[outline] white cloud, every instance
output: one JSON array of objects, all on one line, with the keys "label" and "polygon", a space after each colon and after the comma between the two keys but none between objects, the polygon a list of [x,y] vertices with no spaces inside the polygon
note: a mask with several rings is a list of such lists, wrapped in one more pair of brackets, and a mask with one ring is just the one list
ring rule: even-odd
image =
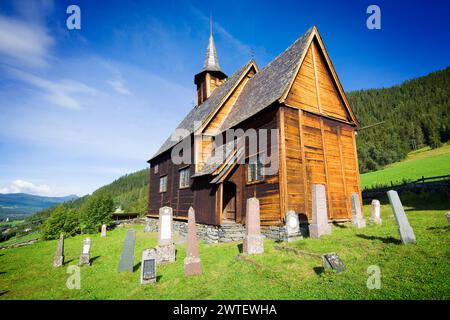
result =
[{"label": "white cloud", "polygon": [[27,83],[40,90],[42,94],[43,99],[58,106],[74,109],[80,109],[82,104],[73,96],[81,94],[96,95],[100,92],[93,88],[92,88],[81,82],[69,79],[61,79],[57,81],[52,81],[32,74],[27,72],[9,68],[10,73],[19,79]]},{"label": "white cloud", "polygon": [[15,66],[24,64],[28,66],[37,67],[47,66],[50,57],[49,50],[54,42],[53,38],[49,36],[47,30],[43,27],[37,24],[32,24],[21,20],[0,15],[0,54],[7,63]]},{"label": "white cloud", "polygon": [[107,81],[108,85],[109,83],[113,89],[117,92],[123,95],[131,95],[131,93],[126,87],[124,83],[121,79],[117,78]]},{"label": "white cloud", "polygon": [[35,185],[31,182],[18,179],[18,180],[13,181],[9,186],[0,188],[0,193],[6,194],[7,193],[25,193],[39,195],[52,195],[52,191],[49,186],[44,184],[40,185]]}]

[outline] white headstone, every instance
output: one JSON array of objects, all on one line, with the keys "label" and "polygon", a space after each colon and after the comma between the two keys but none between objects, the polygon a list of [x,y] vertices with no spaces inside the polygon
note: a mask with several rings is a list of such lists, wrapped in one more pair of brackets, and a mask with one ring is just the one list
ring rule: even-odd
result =
[{"label": "white headstone", "polygon": [[382,222],[380,210],[380,204],[379,200],[373,199],[371,205],[371,214],[370,223],[377,224],[382,224]]},{"label": "white headstone", "polygon": [[287,237],[287,241],[289,242],[297,240],[302,239],[302,236],[300,232],[300,226],[298,214],[297,215],[294,211],[290,210],[286,215],[285,222],[286,233]]},{"label": "white headstone", "polygon": [[447,220],[450,227],[450,212],[447,212],[446,215]]},{"label": "white headstone", "polygon": [[173,236],[173,213],[172,208],[166,206],[159,209],[159,215],[158,243],[158,245],[156,248],[157,254],[157,263],[174,262],[176,258],[176,252],[174,243],[172,238]]},{"label": "white headstone", "polygon": [[350,202],[351,200],[352,218],[352,222],[354,226],[358,228],[362,228],[366,226],[366,224],[365,220],[362,215],[361,208],[360,198],[358,194],[359,193],[351,193]]},{"label": "white headstone", "polygon": [[101,237],[106,237],[107,233],[107,228],[105,224],[103,224],[101,228]]},{"label": "white headstone", "polygon": [[86,265],[84,264],[90,265],[90,252],[91,244],[91,240],[88,236],[83,242],[82,253],[80,257],[79,265]]},{"label": "white headstone", "polygon": [[405,213],[398,194],[395,190],[391,190],[387,192],[387,194],[394,214],[398,227],[398,231],[400,235],[402,243],[405,244],[416,243],[416,238],[412,228],[409,223],[408,219]]},{"label": "white headstone", "polygon": [[312,224],[309,225],[309,232],[311,238],[318,238],[323,235],[327,234],[331,234],[331,226],[328,222],[326,195],[325,186],[321,184],[313,184],[312,189]]},{"label": "white headstone", "polygon": [[155,283],[156,281],[156,266],[157,268],[156,258],[157,254],[155,249],[147,249],[142,252],[141,268],[141,277],[140,283],[143,284]]}]

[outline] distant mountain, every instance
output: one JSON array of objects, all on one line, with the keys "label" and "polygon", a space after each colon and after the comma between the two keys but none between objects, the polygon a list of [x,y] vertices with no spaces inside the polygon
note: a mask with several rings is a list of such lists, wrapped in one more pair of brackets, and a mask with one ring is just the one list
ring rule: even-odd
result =
[{"label": "distant mountain", "polygon": [[39,211],[63,202],[73,200],[79,198],[75,195],[71,195],[62,197],[52,197],[40,196],[23,193],[12,193],[10,194],[0,194],[0,219],[5,219],[7,216],[11,219],[21,219],[31,215],[32,214]]}]

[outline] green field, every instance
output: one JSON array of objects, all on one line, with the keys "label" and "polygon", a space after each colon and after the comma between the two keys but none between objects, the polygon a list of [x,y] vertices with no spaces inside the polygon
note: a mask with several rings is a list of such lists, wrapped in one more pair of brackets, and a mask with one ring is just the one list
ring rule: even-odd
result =
[{"label": "green field", "polygon": [[[156,245],[156,234],[143,233],[142,226],[134,226],[137,231],[135,258],[135,272],[118,274],[117,269],[123,240],[126,232],[126,228],[116,228],[105,238],[94,235],[91,249],[92,265],[81,268],[81,290],[69,290],[66,286],[68,266],[76,265],[81,251],[83,236],[66,239],[65,246],[66,266],[56,269],[51,266],[56,247],[56,241],[43,241],[23,248],[0,250],[0,299],[450,299],[450,231],[444,213],[450,209],[450,204],[448,200],[427,202],[428,209],[425,211],[418,205],[404,201],[405,209],[418,241],[416,245],[400,245],[396,224],[389,205],[382,204],[383,225],[356,229],[349,224],[333,226],[333,234],[319,239],[308,238],[289,244],[302,250],[317,253],[337,252],[348,269],[345,273],[324,272],[320,258],[275,250],[273,241],[265,240],[265,254],[247,257],[253,262],[237,260],[239,252],[238,243],[218,244],[209,245],[202,243],[200,247],[203,275],[196,277],[185,277],[183,271],[183,261],[186,251],[186,244],[177,244],[177,263],[157,267],[158,281],[155,285],[139,285],[140,261],[142,250]],[[366,285],[368,277],[367,268],[372,265],[380,266],[381,273],[381,289],[369,290]],[[370,207],[364,206],[364,214],[369,217]]]},{"label": "green field", "polygon": [[421,178],[422,176],[427,177],[447,175],[450,175],[450,144],[448,143],[442,147],[435,149],[425,148],[411,152],[404,161],[398,162],[390,165],[378,171],[361,174],[360,177],[361,185],[362,189],[380,186],[385,186],[390,185],[391,181],[394,185],[399,184],[406,180],[409,181],[413,181]]}]

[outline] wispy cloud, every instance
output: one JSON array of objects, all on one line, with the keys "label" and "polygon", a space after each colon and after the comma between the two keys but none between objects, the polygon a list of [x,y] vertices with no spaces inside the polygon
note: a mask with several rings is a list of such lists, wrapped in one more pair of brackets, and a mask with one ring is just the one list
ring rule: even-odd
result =
[{"label": "wispy cloud", "polygon": [[131,95],[131,93],[126,87],[122,79],[118,78],[113,79],[106,82],[109,84],[110,84],[113,89],[118,93],[124,95]]},{"label": "wispy cloud", "polygon": [[43,26],[26,22],[16,18],[13,18],[0,15],[0,55],[7,64],[15,66],[24,65],[34,67],[43,67],[48,65],[48,61],[51,57],[49,53],[50,48],[54,44],[54,40]]},{"label": "wispy cloud", "polygon": [[81,82],[70,79],[60,79],[56,81],[49,80],[17,69],[7,68],[10,73],[18,79],[38,89],[41,94],[43,99],[55,105],[66,108],[79,109],[82,107],[80,102],[74,97],[80,94],[97,95],[99,91]]},{"label": "wispy cloud", "polygon": [[36,185],[31,182],[18,179],[19,180],[12,181],[10,185],[5,187],[0,187],[0,193],[4,194],[9,193],[27,193],[37,195],[52,195],[52,191],[50,187],[48,185],[44,184],[40,185]]}]

